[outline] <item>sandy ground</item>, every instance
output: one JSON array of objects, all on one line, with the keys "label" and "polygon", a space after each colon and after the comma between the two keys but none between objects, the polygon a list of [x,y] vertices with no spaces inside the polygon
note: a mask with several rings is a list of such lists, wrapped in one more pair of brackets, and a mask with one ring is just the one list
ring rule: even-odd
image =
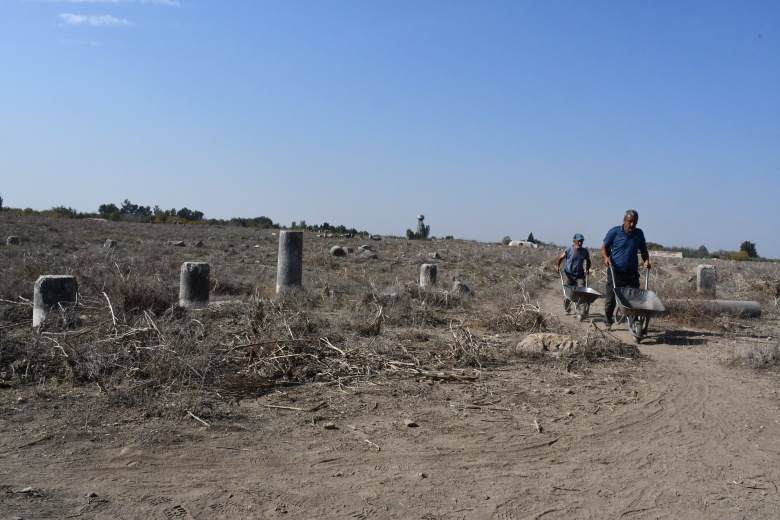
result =
[{"label": "sandy ground", "polygon": [[[666,518],[739,519],[780,518],[780,403],[777,369],[756,371],[726,366],[718,357],[725,340],[710,333],[662,330],[651,323],[650,336],[640,346],[645,360],[589,364],[568,372],[564,364],[518,361],[506,368],[483,370],[477,382],[391,377],[358,389],[310,385],[284,389],[234,405],[230,415],[206,421],[189,415],[176,422],[133,416],[112,406],[98,388],[26,391],[0,407],[0,519],[101,518],[219,519],[260,518],[383,518],[460,519],[593,518],[651,519]],[[589,326],[562,314],[559,286],[542,301],[544,308],[583,330]],[[628,343],[631,338],[625,326],[613,333]],[[598,323],[603,306],[596,302],[592,318]]]}]

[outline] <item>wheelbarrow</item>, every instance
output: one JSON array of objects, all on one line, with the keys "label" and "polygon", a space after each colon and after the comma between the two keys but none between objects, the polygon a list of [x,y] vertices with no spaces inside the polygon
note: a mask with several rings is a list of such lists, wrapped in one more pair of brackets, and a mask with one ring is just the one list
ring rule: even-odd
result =
[{"label": "wheelbarrow", "polygon": [[576,319],[581,322],[588,317],[590,304],[594,302],[596,299],[604,297],[601,293],[588,287],[588,278],[586,273],[585,282],[585,287],[581,287],[574,285],[566,285],[564,282],[563,272],[560,273],[564,296],[564,311],[569,312],[573,303],[575,309]]},{"label": "wheelbarrow", "polygon": [[[652,291],[648,290],[649,268],[646,272],[644,289],[625,287],[613,287],[616,300],[615,323],[627,322],[634,342],[638,344],[647,334],[651,317],[660,315],[666,312],[666,308],[658,296]],[[613,285],[615,277],[611,266]]]}]

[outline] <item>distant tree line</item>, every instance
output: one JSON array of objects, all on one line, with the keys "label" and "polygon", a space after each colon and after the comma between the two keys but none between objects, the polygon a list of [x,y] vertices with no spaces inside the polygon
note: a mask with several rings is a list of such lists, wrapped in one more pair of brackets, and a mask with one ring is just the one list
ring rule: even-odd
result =
[{"label": "distant tree line", "polygon": [[280,228],[279,224],[274,223],[270,218],[264,216],[252,218],[233,218],[229,220],[215,219],[205,219],[203,212],[189,209],[185,207],[178,210],[174,208],[165,210],[156,205],[153,207],[134,204],[126,198],[120,207],[113,203],[101,204],[96,212],[79,212],[70,207],[62,206],[53,207],[47,210],[35,210],[31,208],[10,208],[4,207],[0,203],[0,212],[24,216],[41,216],[55,218],[74,218],[78,219],[93,218],[101,218],[116,221],[128,221],[146,223],[177,223],[207,225],[224,225],[260,228]]},{"label": "distant tree line", "polygon": [[134,204],[126,198],[120,208],[112,203],[104,204],[100,205],[97,212],[100,217],[115,221],[124,220],[133,220],[143,222],[154,222],[159,223],[170,222],[172,217],[176,219],[191,222],[202,220],[204,216],[204,212],[184,208],[177,210],[174,208],[165,210],[156,205],[153,207]]},{"label": "distant tree line", "polygon": [[369,235],[368,231],[358,231],[355,227],[349,228],[341,224],[337,225],[332,225],[327,222],[320,224],[308,224],[304,219],[299,222],[293,221],[291,224],[290,229],[297,230],[303,230],[317,232],[339,234],[345,235],[350,234],[355,235],[362,234]]},{"label": "distant tree line", "polygon": [[[288,229],[264,216],[249,218],[234,217],[228,220],[216,219],[205,219],[203,212],[186,208],[165,210],[156,205],[153,207],[134,204],[126,198],[120,206],[110,203],[100,205],[96,213],[87,213],[79,212],[70,207],[58,206],[46,210],[40,211],[29,208],[21,209],[4,207],[2,195],[0,197],[0,212],[21,215],[33,215],[57,218],[102,218],[115,221],[126,220],[148,223],[188,223],[206,225],[224,225],[265,229]],[[743,241],[738,251],[719,250],[711,254],[703,244],[697,248],[679,247],[666,247],[654,242],[647,242],[648,250],[683,252],[683,258],[712,258],[743,261],[752,260],[765,260],[758,255],[756,244],[750,241]],[[369,235],[367,231],[357,231],[354,227],[348,228],[343,225],[333,226],[328,223],[309,225],[304,219],[299,222],[293,221],[289,228],[338,234]],[[406,234],[408,239],[428,239],[431,226],[425,225],[422,235],[408,229]],[[530,232],[527,241],[541,245],[545,243],[538,240]],[[510,239],[507,235],[501,242],[508,243]]]}]

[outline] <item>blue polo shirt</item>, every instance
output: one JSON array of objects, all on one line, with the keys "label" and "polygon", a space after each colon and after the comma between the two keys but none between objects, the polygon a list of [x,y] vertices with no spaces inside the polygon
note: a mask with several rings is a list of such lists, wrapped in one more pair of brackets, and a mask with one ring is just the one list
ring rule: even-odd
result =
[{"label": "blue polo shirt", "polygon": [[615,271],[630,273],[635,273],[639,271],[638,251],[647,249],[645,237],[641,229],[635,228],[630,235],[626,233],[621,225],[613,228],[608,231],[603,243],[611,253],[611,261]]}]

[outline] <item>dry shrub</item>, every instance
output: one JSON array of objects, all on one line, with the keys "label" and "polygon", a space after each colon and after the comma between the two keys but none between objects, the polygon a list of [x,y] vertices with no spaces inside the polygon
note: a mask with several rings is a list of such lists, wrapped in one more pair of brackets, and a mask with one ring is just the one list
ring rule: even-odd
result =
[{"label": "dry shrub", "polygon": [[698,328],[706,330],[723,330],[718,324],[718,319],[720,314],[704,306],[696,304],[696,300],[674,300],[666,301],[665,305],[667,312],[665,319],[671,323],[675,323],[688,328]]},{"label": "dry shrub", "polygon": [[485,364],[494,360],[495,349],[484,339],[472,333],[469,327],[465,326],[464,322],[462,321],[456,324],[450,323],[450,331],[452,338],[449,350],[449,354],[456,367],[481,367]]},{"label": "dry shrub", "polygon": [[776,365],[780,364],[780,345],[773,343],[747,343],[733,342],[727,349],[726,359],[728,363],[735,365],[746,366],[752,368],[759,368]]},{"label": "dry shrub", "polygon": [[169,287],[168,289],[143,282],[128,282],[120,285],[117,291],[120,297],[119,304],[122,306],[117,309],[129,314],[134,315],[140,312],[149,311],[157,315],[161,315],[173,305],[177,302],[177,296]]},{"label": "dry shrub", "polygon": [[31,324],[32,312],[32,304],[29,302],[0,301],[0,335],[4,332],[1,332],[14,326],[25,325]]},{"label": "dry shrub", "polygon": [[448,292],[409,284],[405,288],[405,290],[412,300],[423,308],[433,308],[443,310],[455,309],[462,306],[462,299],[457,295],[451,294]]},{"label": "dry shrub", "polygon": [[518,294],[513,293],[504,301],[499,302],[500,307],[494,311],[482,312],[477,313],[476,321],[480,327],[489,332],[498,333],[519,332],[528,333],[549,331],[552,323],[551,316],[544,314],[538,303],[532,302],[528,294],[523,291]]},{"label": "dry shrub", "polygon": [[251,296],[255,291],[254,285],[233,281],[224,277],[218,279],[212,278],[210,285],[210,293],[216,297],[223,296]]}]

